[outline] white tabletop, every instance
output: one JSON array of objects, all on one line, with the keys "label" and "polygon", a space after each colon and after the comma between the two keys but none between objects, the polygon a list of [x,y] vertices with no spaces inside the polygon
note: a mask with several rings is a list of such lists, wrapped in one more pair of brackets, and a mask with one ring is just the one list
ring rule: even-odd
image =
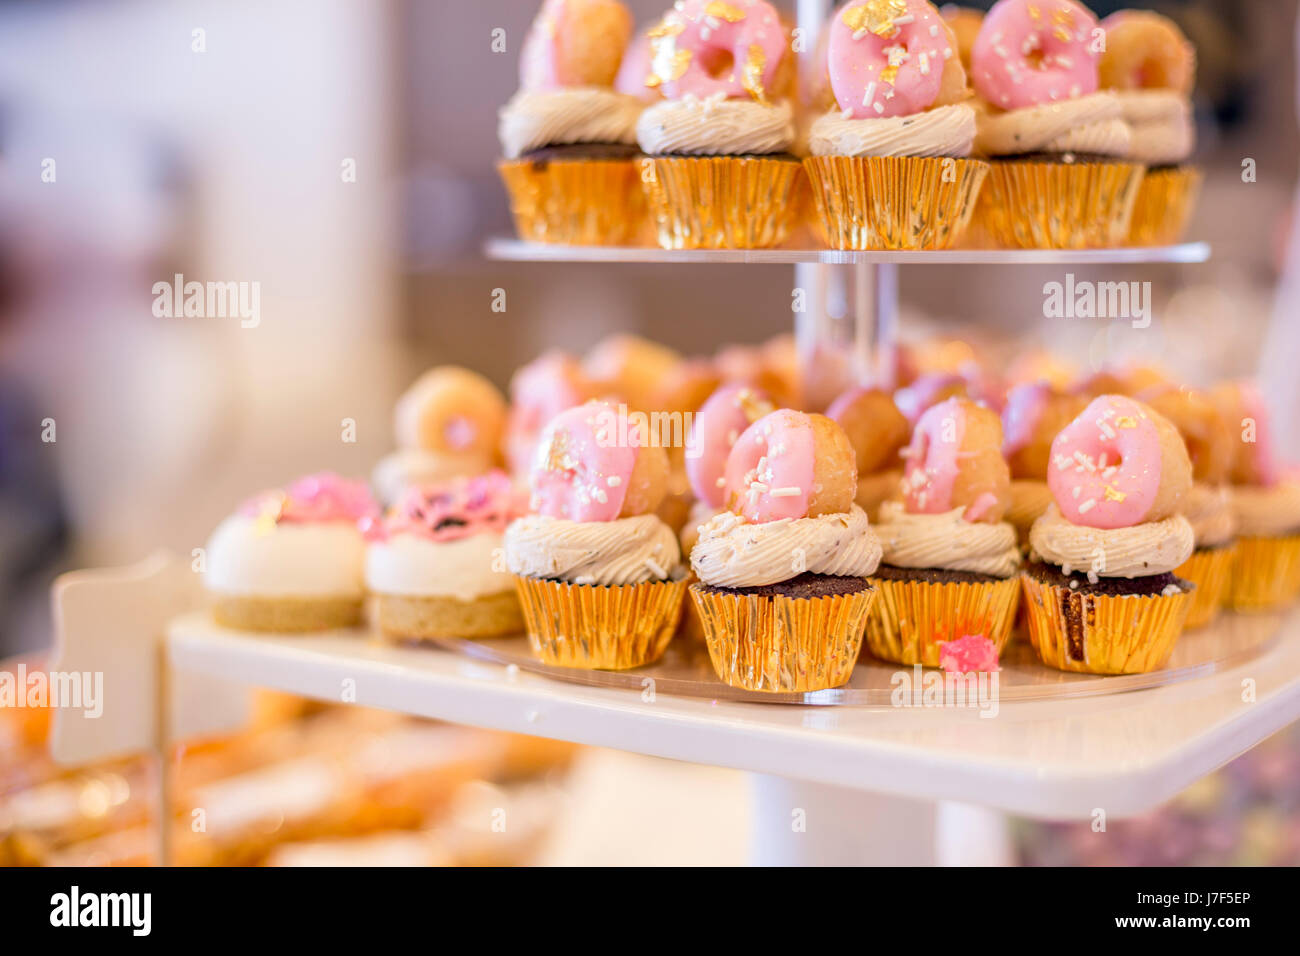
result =
[{"label": "white tabletop", "polygon": [[1259,626],[1281,626],[1281,639],[1251,662],[1204,677],[1154,689],[1074,700],[1003,702],[993,718],[960,708],[820,707],[734,703],[575,685],[435,649],[389,646],[358,630],[302,636],[261,636],[220,629],[202,611],[175,619],[169,629],[169,653],[174,667],[240,683],[270,687],[323,700],[351,702],[439,719],[923,799],[956,800],[1047,819],[1088,818],[1099,807],[1112,816],[1128,816],[1152,807],[1300,717],[1300,611],[1259,621]]}]

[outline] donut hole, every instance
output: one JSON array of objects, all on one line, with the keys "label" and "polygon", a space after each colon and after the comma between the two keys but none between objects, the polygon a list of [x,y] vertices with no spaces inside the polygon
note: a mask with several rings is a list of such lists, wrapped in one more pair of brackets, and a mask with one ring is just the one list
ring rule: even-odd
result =
[{"label": "donut hole", "polygon": [[711,48],[701,52],[699,61],[702,69],[713,79],[722,79],[728,77],[734,72],[735,62],[734,56],[730,50],[719,48]]},{"label": "donut hole", "polygon": [[1028,68],[1032,70],[1039,71],[1045,69],[1045,54],[1041,48],[1034,48],[1027,53],[1024,57],[1024,61]]}]

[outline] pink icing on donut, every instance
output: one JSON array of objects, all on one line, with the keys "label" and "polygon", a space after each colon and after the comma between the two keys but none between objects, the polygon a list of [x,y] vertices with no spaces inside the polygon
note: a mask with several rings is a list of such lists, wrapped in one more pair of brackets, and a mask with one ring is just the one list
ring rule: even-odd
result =
[{"label": "pink icing on donut", "polygon": [[333,473],[323,472],[298,479],[282,491],[265,492],[245,502],[239,512],[245,516],[261,518],[273,523],[305,523],[343,521],[354,522],[378,516],[379,510],[365,482],[347,480]]},{"label": "pink icing on donut", "polygon": [[697,498],[714,508],[721,508],[726,504],[725,477],[728,457],[737,440],[757,416],[757,405],[768,400],[766,394],[754,387],[742,384],[726,384],[716,390],[694,415],[688,439],[685,468],[689,482]]},{"label": "pink icing on donut", "polygon": [[[959,468],[959,453],[966,429],[966,410],[959,399],[951,398],[928,409],[917,422],[910,445],[900,453],[906,462],[902,484],[904,509],[912,514],[941,514],[952,510],[952,495]],[[990,494],[987,502],[982,495],[962,516],[968,520],[976,520],[996,499]]]},{"label": "pink icing on donut", "polygon": [[1007,392],[1005,404],[1002,413],[1004,440],[1002,450],[1004,456],[1011,456],[1031,442],[1040,420],[1048,405],[1048,400],[1052,392],[1051,386],[1041,381],[1016,385]]},{"label": "pink icing on donut", "polygon": [[1143,521],[1156,498],[1160,487],[1162,462],[1160,438],[1156,426],[1140,403],[1119,395],[1104,395],[1092,401],[1082,413],[1059,433],[1052,443],[1048,485],[1062,515],[1072,524],[1102,529],[1128,528]]},{"label": "pink icing on donut", "polygon": [[1094,49],[1094,34],[1100,28],[1092,12],[1071,0],[999,0],[985,17],[972,49],[972,79],[975,89],[986,101],[1005,110],[1025,108],[1090,94],[1097,90],[1100,52]]},{"label": "pink icing on donut", "polygon": [[615,520],[622,509],[636,461],[641,439],[639,428],[614,406],[604,402],[591,402],[560,413],[546,426],[540,438],[530,479],[531,506],[538,514],[580,522]]},{"label": "pink icing on donut", "polygon": [[641,31],[633,40],[624,54],[614,85],[615,91],[646,101],[652,101],[658,98],[658,92],[645,84],[651,73],[651,39],[647,31]]},{"label": "pink icing on donut", "polygon": [[658,85],[668,98],[679,99],[690,95],[702,100],[720,93],[728,99],[750,98],[765,102],[786,51],[787,35],[774,8],[764,0],[681,0],[667,13],[661,23],[651,31],[651,85]]},{"label": "pink icing on donut", "polygon": [[924,0],[856,0],[844,6],[832,19],[828,49],[828,73],[838,106],[857,120],[918,114],[932,105],[939,96],[945,62],[956,54],[944,23],[936,8]]},{"label": "pink icing on donut", "polygon": [[520,474],[530,467],[538,436],[542,428],[559,413],[582,403],[585,397],[578,379],[581,375],[579,363],[571,356],[559,351],[545,353],[516,372],[510,383],[511,404],[508,415],[505,440],[507,461],[513,473]]},{"label": "pink icing on donut", "polygon": [[368,540],[381,541],[398,534],[413,534],[435,542],[449,542],[484,533],[502,533],[508,523],[525,512],[525,505],[504,472],[493,471],[477,477],[458,479],[448,483],[411,488],[383,521],[370,522],[365,534]]},{"label": "pink icing on donut", "polygon": [[905,387],[898,389],[894,396],[896,406],[914,427],[924,412],[934,405],[938,396],[945,390],[959,385],[966,392],[966,380],[957,374],[936,372],[924,374]]},{"label": "pink icing on donut", "polygon": [[752,523],[807,517],[813,486],[815,467],[815,447],[813,425],[806,414],[783,408],[760,418],[743,432],[733,447],[727,460],[725,480],[728,496],[735,495],[734,510]]}]

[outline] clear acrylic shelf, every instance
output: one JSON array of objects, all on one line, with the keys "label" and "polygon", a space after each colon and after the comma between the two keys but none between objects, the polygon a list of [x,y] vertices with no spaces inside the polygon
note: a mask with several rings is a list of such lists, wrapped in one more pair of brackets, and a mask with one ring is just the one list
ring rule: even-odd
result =
[{"label": "clear acrylic shelf", "polygon": [[540,243],[500,237],[487,240],[483,251],[489,259],[527,262],[760,264],[887,265],[941,264],[946,265],[1059,265],[1154,264],[1159,263],[1194,264],[1207,262],[1211,255],[1211,247],[1204,241],[1157,247],[1129,247],[1106,249],[1048,250],[959,249],[932,251],[843,251],[824,249],[699,250],[667,250],[651,247],[599,246],[575,246]]}]

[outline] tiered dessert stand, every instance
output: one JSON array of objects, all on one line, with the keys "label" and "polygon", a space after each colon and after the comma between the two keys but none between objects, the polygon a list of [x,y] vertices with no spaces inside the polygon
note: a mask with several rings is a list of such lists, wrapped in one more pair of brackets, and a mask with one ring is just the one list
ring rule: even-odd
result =
[{"label": "tiered dessert stand", "polygon": [[[164,751],[170,739],[234,726],[241,717],[240,687],[262,686],[315,698],[748,771],[754,776],[752,860],[759,863],[1009,863],[1004,812],[1055,820],[1089,820],[1102,839],[1106,821],[1154,807],[1300,717],[1300,611],[1248,616],[1226,614],[1214,626],[1184,635],[1171,666],[1154,675],[1106,678],[1060,674],[1036,663],[1025,644],[1009,647],[994,706],[916,706],[926,700],[901,691],[924,680],[920,671],[863,658],[848,688],[805,695],[767,696],[730,690],[714,679],[705,661],[674,645],[660,665],[625,673],[559,671],[532,662],[523,639],[397,647],[361,630],[278,637],[219,629],[205,610],[190,560],[158,555],[133,568],[70,574],[55,587],[58,641],[54,670],[103,671],[105,707],[97,720],[70,709],[57,712],[51,746],[57,758],[75,762],[143,748]],[[807,309],[795,321],[799,354],[809,369],[834,336],[825,305],[831,293],[852,304],[852,373],[864,380],[889,381],[897,319],[897,269],[903,265],[979,264],[991,267],[1205,262],[1206,244],[1077,251],[840,252],[823,250],[691,251],[550,246],[499,238],[486,246],[489,258],[522,261],[634,263],[795,264],[796,286],[808,291]],[[811,38],[828,13],[827,0],[799,0],[799,21]]]}]

